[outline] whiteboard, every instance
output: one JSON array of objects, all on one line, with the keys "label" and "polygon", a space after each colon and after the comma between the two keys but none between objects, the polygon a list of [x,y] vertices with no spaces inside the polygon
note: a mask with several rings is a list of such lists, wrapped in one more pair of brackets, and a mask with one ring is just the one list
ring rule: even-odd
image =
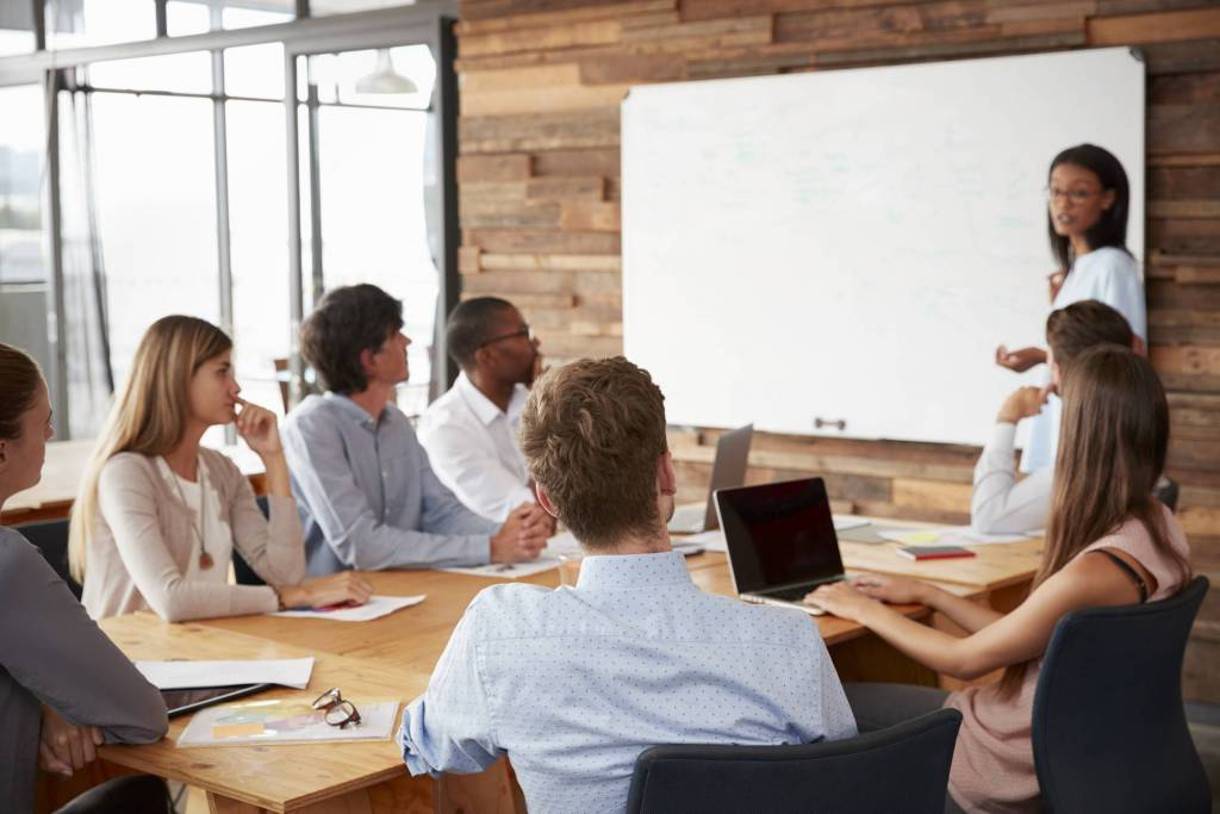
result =
[{"label": "whiteboard", "polygon": [[[1021,383],[1042,383],[1044,367],[1019,376],[993,364],[995,346],[1041,345],[1049,303],[1045,277],[1055,269],[1046,234],[1045,176],[1055,153],[1085,141],[1106,147],[1122,161],[1132,186],[1127,246],[1142,262],[1144,211],[1144,65],[1128,48],[1112,48],[1037,55],[635,87],[622,106],[624,349],[628,357],[649,371],[665,393],[669,423],[726,428],[753,421],[759,429],[785,433],[976,444],[984,441],[1004,395]],[[814,428],[817,417],[846,421],[845,431]]]}]

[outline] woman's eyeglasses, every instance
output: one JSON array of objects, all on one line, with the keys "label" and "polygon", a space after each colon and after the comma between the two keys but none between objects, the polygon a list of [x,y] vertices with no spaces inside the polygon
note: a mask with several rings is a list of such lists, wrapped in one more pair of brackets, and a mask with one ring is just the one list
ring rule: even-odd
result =
[{"label": "woman's eyeglasses", "polygon": [[1053,201],[1061,197],[1069,200],[1074,204],[1083,204],[1100,193],[1099,191],[1080,189],[1063,190],[1058,188],[1049,187],[1044,190],[1046,196],[1049,201]]},{"label": "woman's eyeglasses", "polygon": [[343,729],[350,725],[356,726],[360,724],[362,719],[359,712],[353,703],[342,698],[340,688],[331,688],[325,692],[312,702],[313,709],[323,711],[325,723]]}]

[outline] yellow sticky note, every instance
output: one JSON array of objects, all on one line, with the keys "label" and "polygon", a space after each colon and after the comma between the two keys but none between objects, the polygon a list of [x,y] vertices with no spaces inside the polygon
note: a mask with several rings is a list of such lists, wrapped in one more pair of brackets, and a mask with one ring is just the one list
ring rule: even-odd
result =
[{"label": "yellow sticky note", "polygon": [[901,541],[905,544],[910,545],[929,545],[938,543],[940,540],[940,533],[936,531],[919,531],[917,532],[912,532],[902,535]]}]

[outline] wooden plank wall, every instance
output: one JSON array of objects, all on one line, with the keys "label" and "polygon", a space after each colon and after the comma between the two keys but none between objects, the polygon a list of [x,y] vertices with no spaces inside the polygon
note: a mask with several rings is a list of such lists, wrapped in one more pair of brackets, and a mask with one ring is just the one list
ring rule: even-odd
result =
[{"label": "wooden plank wall", "polygon": [[[1220,6],[1213,0],[744,0],[463,0],[458,28],[461,93],[459,184],[464,296],[494,293],[514,300],[537,330],[552,362],[621,351],[619,104],[630,85],[1127,44],[1142,46],[1148,59],[1148,298],[1152,358],[1171,392],[1174,433],[1169,474],[1182,484],[1181,516],[1191,536],[1196,569],[1220,584]],[[755,481],[815,472],[826,476],[836,502],[863,512],[966,522],[975,448],[764,436],[756,440],[750,478]],[[1188,657],[1188,695],[1220,702],[1220,592],[1214,589],[1196,627]],[[674,432],[673,442],[687,496],[697,496],[706,482],[714,431]],[[988,416],[980,416],[980,435],[986,432]]]}]

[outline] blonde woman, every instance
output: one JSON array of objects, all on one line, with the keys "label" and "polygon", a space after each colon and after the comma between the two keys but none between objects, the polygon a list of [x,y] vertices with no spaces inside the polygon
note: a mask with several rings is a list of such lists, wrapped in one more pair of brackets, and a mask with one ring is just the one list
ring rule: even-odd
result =
[{"label": "blonde woman", "polygon": [[[168,316],[153,323],[140,342],[128,377],[116,399],[84,477],[71,519],[69,555],[73,575],[84,584],[82,601],[92,617],[102,618],[149,608],[168,621],[270,612],[282,608],[366,602],[372,589],[361,577],[348,573],[306,582],[303,538],[274,414],[242,400],[232,369],[230,337],[206,321],[186,316]],[[263,518],[248,481],[228,458],[199,444],[208,427],[230,422],[265,465],[271,522]],[[230,585],[228,574],[234,546],[267,586]]]}]

